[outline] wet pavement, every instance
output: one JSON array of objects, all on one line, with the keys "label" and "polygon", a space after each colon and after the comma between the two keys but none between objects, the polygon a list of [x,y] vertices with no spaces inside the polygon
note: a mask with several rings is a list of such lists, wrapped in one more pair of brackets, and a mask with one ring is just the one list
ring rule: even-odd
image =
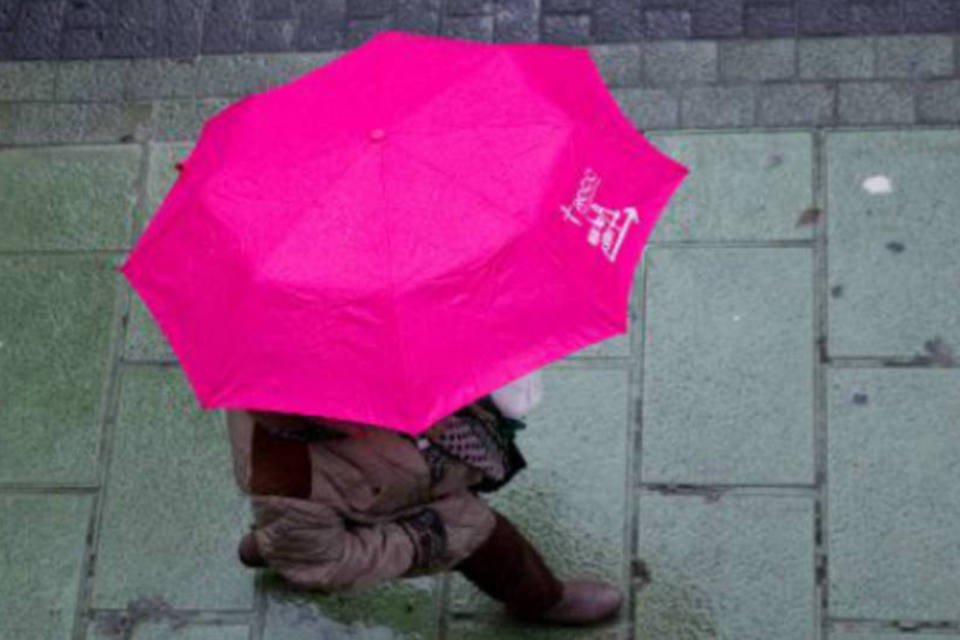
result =
[{"label": "wet pavement", "polygon": [[531,466],[490,500],[528,533],[560,576],[611,579],[630,595],[618,620],[584,631],[510,624],[493,603],[458,576],[406,580],[361,593],[326,597],[294,591],[270,574],[257,575],[237,563],[234,546],[250,521],[247,503],[234,487],[223,415],[199,411],[178,364],[143,306],[112,267],[120,263],[170,186],[204,119],[241,95],[287,80],[336,56],[337,52],[206,56],[192,59],[0,62],[0,421],[0,638],[241,640],[570,638],[920,640],[960,639],[960,369],[960,180],[960,49],[952,35],[595,45],[592,50],[624,110],[657,146],[691,167],[692,174],[659,224],[635,277],[630,332],[570,356],[546,369],[544,399],[518,440]]}]

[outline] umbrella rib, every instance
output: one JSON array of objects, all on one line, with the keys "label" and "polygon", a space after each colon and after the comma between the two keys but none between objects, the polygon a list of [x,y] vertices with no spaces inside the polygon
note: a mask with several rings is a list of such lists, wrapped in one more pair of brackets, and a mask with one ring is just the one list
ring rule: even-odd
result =
[{"label": "umbrella rib", "polygon": [[388,210],[388,201],[386,191],[384,152],[383,146],[381,144],[378,149],[379,155],[379,174],[382,214],[387,245],[386,258],[388,264],[389,280],[388,286],[391,299],[391,313],[397,349],[399,355],[401,372],[400,383],[404,387],[399,390],[399,396],[405,401],[409,396],[405,387],[407,380],[408,367],[404,341],[401,337],[394,271],[394,255],[392,251],[391,220]]}]

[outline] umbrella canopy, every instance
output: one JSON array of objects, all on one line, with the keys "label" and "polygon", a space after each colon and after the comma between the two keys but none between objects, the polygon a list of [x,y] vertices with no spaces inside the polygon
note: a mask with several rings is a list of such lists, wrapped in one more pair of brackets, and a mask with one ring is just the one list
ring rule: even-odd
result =
[{"label": "umbrella canopy", "polygon": [[331,417],[415,434],[472,401],[556,359],[627,330],[627,306],[635,270],[649,232],[688,169],[657,151],[625,118],[607,90],[586,48],[537,44],[495,44],[387,31],[339,58],[295,80],[233,103],[206,122],[176,181],[121,268],[168,339],[202,407],[258,409]]}]

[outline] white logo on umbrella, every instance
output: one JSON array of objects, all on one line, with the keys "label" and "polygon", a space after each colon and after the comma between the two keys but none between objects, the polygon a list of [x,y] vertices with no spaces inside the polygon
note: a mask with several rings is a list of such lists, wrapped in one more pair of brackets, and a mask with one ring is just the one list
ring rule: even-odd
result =
[{"label": "white logo on umbrella", "polygon": [[583,225],[583,221],[574,214],[578,214],[589,223],[587,241],[592,246],[600,245],[601,250],[612,263],[615,259],[629,228],[631,222],[636,223],[639,218],[637,211],[634,207],[625,207],[621,210],[605,207],[596,203],[595,198],[601,180],[594,170],[587,167],[581,180],[576,195],[570,205],[560,205],[565,219],[577,225]]}]

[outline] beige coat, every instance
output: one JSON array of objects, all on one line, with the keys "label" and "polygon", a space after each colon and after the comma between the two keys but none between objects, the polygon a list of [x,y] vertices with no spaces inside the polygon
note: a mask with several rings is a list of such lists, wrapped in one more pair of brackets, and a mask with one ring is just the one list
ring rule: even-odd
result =
[{"label": "beige coat", "polygon": [[[430,467],[420,449],[410,440],[384,429],[359,429],[348,438],[307,443],[309,450],[310,486],[308,499],[271,495],[254,495],[251,491],[251,450],[256,419],[245,411],[226,411],[237,483],[251,498],[254,520],[254,537],[266,562],[289,581],[303,588],[325,592],[352,590],[396,578],[448,570],[471,554],[492,532],[495,522],[492,510],[471,487],[484,477],[481,471],[452,458],[445,459],[445,474],[437,481],[431,481]],[[421,513],[428,506],[442,521],[443,536],[427,536],[425,526],[413,526],[404,518]],[[429,566],[415,563],[427,547],[431,549]]]}]

